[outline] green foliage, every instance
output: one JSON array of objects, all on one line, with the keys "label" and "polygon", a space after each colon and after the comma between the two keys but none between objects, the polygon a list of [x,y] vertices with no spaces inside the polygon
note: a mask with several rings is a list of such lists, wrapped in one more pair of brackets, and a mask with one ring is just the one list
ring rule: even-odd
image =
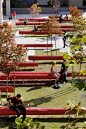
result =
[{"label": "green foliage", "polygon": [[48,6],[51,6],[51,0],[49,0],[47,3]]},{"label": "green foliage", "polygon": [[40,124],[36,121],[32,122],[34,121],[30,118],[28,116],[24,121],[23,123],[22,120],[19,116],[19,118],[16,118],[15,121],[16,125],[17,124],[16,128],[17,126],[17,129],[23,129],[21,128],[25,129],[23,128],[27,126],[28,128],[29,129],[44,129],[45,127],[44,126],[40,126]]},{"label": "green foliage", "polygon": [[78,79],[72,79],[74,80],[70,80],[71,84],[75,87],[76,87],[80,90],[84,89],[85,91],[86,89],[86,82],[84,80]]},{"label": "green foliage", "polygon": [[75,71],[72,72],[72,77],[75,78],[77,74],[77,72]]},{"label": "green foliage", "polygon": [[64,53],[63,56],[63,58],[67,60],[71,59],[71,57],[72,56],[68,55],[68,53]]},{"label": "green foliage", "polygon": [[36,0],[34,0],[34,4],[38,3],[38,1]]}]

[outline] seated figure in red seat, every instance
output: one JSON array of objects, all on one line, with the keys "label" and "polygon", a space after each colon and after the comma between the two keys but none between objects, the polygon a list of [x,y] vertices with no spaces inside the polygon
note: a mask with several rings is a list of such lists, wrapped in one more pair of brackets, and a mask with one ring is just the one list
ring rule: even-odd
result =
[{"label": "seated figure in red seat", "polygon": [[[57,83],[58,80],[59,82],[60,75],[57,71],[57,69],[55,67],[56,63],[54,62],[52,62],[51,71],[51,75],[55,77],[56,77],[55,84],[55,86],[57,86],[56,82]],[[59,83],[58,84],[59,86]]]},{"label": "seated figure in red seat", "polygon": [[23,106],[29,106],[29,104],[27,105],[24,104],[21,98],[21,94],[17,94],[16,96],[10,97],[7,98],[7,102],[9,103],[10,107],[8,107],[16,111],[17,113],[17,117],[21,116],[20,115],[20,110],[23,110],[23,122],[25,120],[26,114],[26,108]]},{"label": "seated figure in red seat", "polygon": [[66,13],[66,17],[65,15],[64,20],[68,20],[68,15]]}]

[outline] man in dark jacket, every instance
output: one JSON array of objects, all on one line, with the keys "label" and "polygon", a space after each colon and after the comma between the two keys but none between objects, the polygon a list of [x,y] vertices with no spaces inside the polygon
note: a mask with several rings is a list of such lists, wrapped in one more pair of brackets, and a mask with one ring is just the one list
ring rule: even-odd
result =
[{"label": "man in dark jacket", "polygon": [[66,59],[64,59],[61,67],[61,71],[59,72],[61,76],[60,75],[60,80],[64,81],[62,82],[65,83],[66,81],[66,79],[68,70],[68,66],[65,65],[66,61]]},{"label": "man in dark jacket", "polygon": [[21,98],[21,94],[17,94],[16,96],[10,97],[7,98],[7,102],[9,103],[10,107],[11,108],[17,112],[17,117],[21,116],[20,115],[20,110],[23,110],[23,122],[26,116],[26,108],[23,106],[28,106],[30,105],[25,105],[22,100]]}]

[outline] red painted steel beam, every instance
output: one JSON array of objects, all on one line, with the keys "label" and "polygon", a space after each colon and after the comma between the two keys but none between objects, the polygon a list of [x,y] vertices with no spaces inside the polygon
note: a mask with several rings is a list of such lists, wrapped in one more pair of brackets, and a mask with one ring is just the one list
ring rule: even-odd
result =
[{"label": "red painted steel beam", "polygon": [[13,93],[14,91],[14,87],[10,86],[6,87],[7,86],[0,86],[0,91],[3,92],[8,92],[6,91]]},{"label": "red painted steel beam", "polygon": [[21,46],[26,47],[53,47],[53,44],[17,44],[17,47]]},{"label": "red painted steel beam", "polygon": [[[68,109],[66,108],[26,108],[26,115],[65,115],[65,114]],[[10,109],[6,107],[0,107],[0,115],[16,115],[17,114],[16,111],[15,111],[12,109]],[[22,115],[23,113],[21,110],[20,114]],[[68,114],[68,113],[67,112],[67,114]]]}]

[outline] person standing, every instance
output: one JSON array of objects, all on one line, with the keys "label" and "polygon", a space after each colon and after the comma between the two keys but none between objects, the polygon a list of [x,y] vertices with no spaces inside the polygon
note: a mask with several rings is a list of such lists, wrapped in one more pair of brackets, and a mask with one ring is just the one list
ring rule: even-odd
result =
[{"label": "person standing", "polygon": [[12,13],[10,13],[9,16],[9,22],[11,20],[12,22]]},{"label": "person standing", "polygon": [[13,15],[13,19],[16,20],[16,12],[14,10]]},{"label": "person standing", "polygon": [[24,104],[21,98],[21,94],[17,94],[16,96],[10,97],[7,98],[7,102],[9,103],[10,107],[8,108],[10,108],[17,112],[17,117],[21,116],[20,115],[20,110],[23,110],[23,122],[25,120],[26,114],[26,108],[23,106],[29,106],[29,104],[27,105]]}]

